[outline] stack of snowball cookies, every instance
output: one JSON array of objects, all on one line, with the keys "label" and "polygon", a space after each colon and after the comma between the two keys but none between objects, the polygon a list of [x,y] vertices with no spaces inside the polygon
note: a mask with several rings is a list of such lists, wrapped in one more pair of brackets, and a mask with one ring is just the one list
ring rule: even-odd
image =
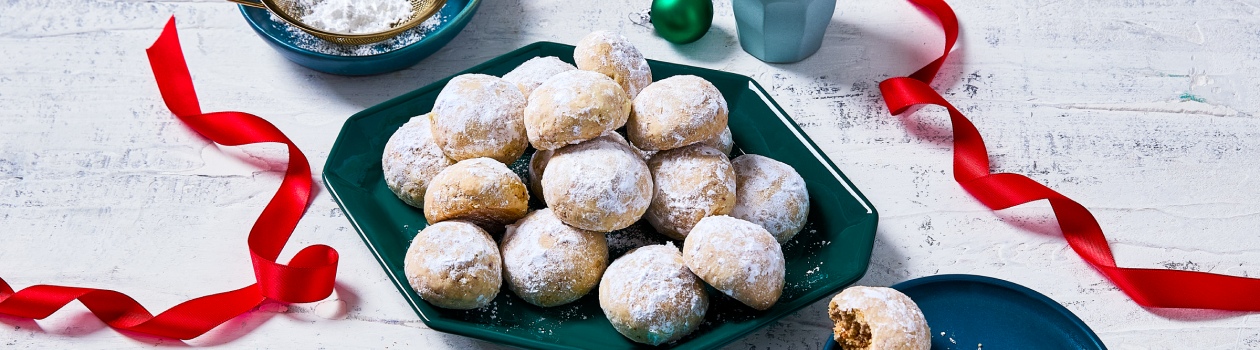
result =
[{"label": "stack of snowball cookies", "polygon": [[[394,133],[385,146],[382,163],[386,185],[405,203],[422,209],[430,225],[418,233],[405,254],[404,269],[409,283],[419,296],[437,308],[474,309],[489,305],[503,285],[529,304],[547,308],[576,301],[597,287],[600,307],[616,330],[635,342],[657,345],[676,341],[698,328],[710,304],[704,283],[752,308],[765,311],[776,303],[784,287],[785,261],[780,245],[790,240],[807,223],[809,200],[804,180],[792,167],[764,156],[748,154],[729,159],[733,146],[726,100],[713,84],[697,76],[680,75],[654,81],[645,57],[621,35],[603,31],[587,34],[574,51],[575,67],[555,57],[535,57],[501,77],[469,73],[452,78],[440,92],[430,113],[412,118]],[[636,248],[610,263],[607,232],[623,229],[644,218],[658,233],[683,243],[681,251],[673,242]],[[533,146],[528,184],[507,167]],[[529,211],[530,195],[540,197],[548,208]]]}]

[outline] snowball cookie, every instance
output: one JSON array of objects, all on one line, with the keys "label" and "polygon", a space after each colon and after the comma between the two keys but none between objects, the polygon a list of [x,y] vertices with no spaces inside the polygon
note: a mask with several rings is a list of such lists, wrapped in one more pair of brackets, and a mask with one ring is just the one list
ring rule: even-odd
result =
[{"label": "snowball cookie", "polygon": [[544,82],[557,74],[576,69],[573,65],[567,63],[554,56],[547,56],[545,57],[535,57],[528,60],[516,68],[504,75],[503,79],[516,85],[521,91],[526,99],[528,99],[532,91]]},{"label": "snowball cookie", "polygon": [[597,285],[608,263],[608,250],[607,239],[603,233],[583,230],[568,226],[555,217],[551,209],[536,210],[508,228],[501,245],[505,280],[512,291],[529,303],[543,307],[549,307],[570,303],[585,295]]},{"label": "snowball cookie", "polygon": [[688,75],[680,75],[661,80],[645,88],[639,96],[634,99],[632,111],[627,124],[627,138],[639,148],[645,150],[667,150],[718,137],[727,125],[728,119],[728,108],[725,99],[713,84],[699,77]]},{"label": "snowball cookie", "polygon": [[542,176],[543,198],[548,207],[552,208],[561,221],[578,228],[601,232],[606,232],[625,228],[641,218],[651,201],[653,184],[647,165],[630,147],[617,141],[611,137],[599,137],[579,144],[567,146],[554,152]]},{"label": "snowball cookie", "polygon": [[524,123],[529,142],[537,149],[551,150],[600,136],[605,132],[619,128],[626,123],[631,107],[631,100],[614,81],[601,74],[588,71],[574,70],[559,74],[548,80],[533,91],[524,113]]},{"label": "snowball cookie", "polygon": [[735,205],[736,197],[736,177],[732,165],[726,156],[716,149],[702,144],[694,144],[680,148],[659,152],[647,162],[653,178],[654,194],[645,215],[649,223],[659,232],[673,239],[684,239],[695,224],[707,216],[729,214]]},{"label": "snowball cookie", "polygon": [[930,330],[923,314],[913,300],[895,289],[880,287],[855,286],[846,289],[832,298],[829,304],[829,315],[835,325],[834,338],[844,350],[873,350],[877,349],[900,350],[926,350],[931,347]]},{"label": "snowball cookie", "polygon": [[519,88],[501,78],[480,74],[464,74],[451,79],[438,95],[433,108],[433,132],[434,140],[447,156],[457,161],[481,157],[488,157],[509,165],[522,155],[528,145],[523,122],[525,99]]},{"label": "snowball cookie", "polygon": [[695,226],[684,242],[683,257],[688,268],[716,289],[757,310],[766,310],[775,304],[782,292],[785,279],[785,260],[779,243],[763,228],[757,224],[723,215],[704,218]]},{"label": "snowball cookie", "polygon": [[489,158],[475,158],[458,162],[438,173],[432,180],[425,196],[423,210],[426,218],[429,223],[458,219],[470,221],[492,229],[514,222],[527,214],[529,198],[526,187],[518,176],[501,163]]},{"label": "snowball cookie", "polygon": [[729,155],[732,151],[734,146],[733,135],[728,126],[722,130],[721,133],[712,138],[700,141],[700,143],[704,144],[719,150],[725,155]]},{"label": "snowball cookie", "polygon": [[760,225],[770,232],[781,243],[787,242],[803,228],[809,215],[809,198],[803,178],[789,165],[760,155],[744,154],[732,160],[736,176],[737,187],[735,208],[730,212],[730,216],[749,221]]},{"label": "snowball cookie", "polygon": [[[554,152],[549,150],[537,150],[531,157],[528,172],[530,179],[529,187],[532,195],[545,202],[545,198],[542,190],[541,179],[547,164]],[[601,137],[606,137],[629,147],[632,149],[646,161],[656,152],[649,153],[639,150],[627,141],[619,134],[613,131],[609,131],[604,133]]]},{"label": "snowball cookie", "polygon": [[683,257],[671,242],[664,245],[649,245],[632,250],[616,260],[608,268],[600,282],[599,293],[600,305],[605,315],[617,331],[635,342],[656,345],[675,341],[692,332],[701,324],[708,307],[708,297],[701,282],[683,263]]},{"label": "snowball cookie", "polygon": [[460,221],[447,221],[430,225],[417,234],[407,251],[404,260],[404,272],[409,283],[422,299],[436,306],[451,309],[474,309],[488,305],[498,293],[502,282],[501,272],[502,268],[499,250],[488,233],[475,225]]},{"label": "snowball cookie", "polygon": [[579,69],[601,73],[613,79],[633,99],[647,86],[652,83],[652,75],[648,63],[642,54],[622,35],[606,31],[596,31],[585,36],[575,47],[574,56],[575,63]]},{"label": "snowball cookie", "polygon": [[411,206],[422,207],[425,193],[431,179],[439,172],[455,162],[445,156],[433,140],[430,123],[429,114],[412,118],[395,132],[386,143],[382,159],[382,167],[386,185],[399,199]]}]

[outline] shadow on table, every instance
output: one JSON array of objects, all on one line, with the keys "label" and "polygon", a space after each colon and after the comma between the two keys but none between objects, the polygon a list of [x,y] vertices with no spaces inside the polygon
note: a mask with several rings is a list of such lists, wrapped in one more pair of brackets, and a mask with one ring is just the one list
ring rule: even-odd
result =
[{"label": "shadow on table", "polygon": [[[265,302],[257,309],[232,319],[218,326],[201,336],[186,342],[180,342],[175,346],[190,345],[200,347],[222,345],[230,343],[253,331],[265,322],[278,315],[283,315],[287,317],[297,319],[293,314],[304,314],[313,313],[329,322],[345,319],[348,315],[360,302],[360,297],[352,288],[339,282],[335,284],[333,295],[320,302],[295,305],[281,303],[269,300]],[[326,302],[332,309],[320,310]],[[162,345],[176,345],[174,344],[158,344]]]},{"label": "shadow on table", "polygon": [[[819,51],[804,60],[793,63],[767,63],[771,66],[806,77],[834,79],[842,85],[851,84],[863,86],[867,91],[856,92],[878,97],[878,83],[889,78],[909,75],[939,56],[943,47],[934,47],[928,50],[899,43],[903,41],[883,33],[867,31],[855,24],[833,18],[824,37],[824,41]],[[938,91],[944,91],[958,84],[963,76],[957,64],[965,54],[967,47],[959,45],[954,48],[931,86]],[[934,42],[943,38],[933,38],[934,45],[942,45]]]},{"label": "shadow on table", "polygon": [[1147,311],[1156,316],[1164,319],[1180,321],[1208,321],[1226,319],[1246,316],[1256,314],[1256,312],[1231,311],[1218,310],[1196,309],[1160,308],[1142,307]]},{"label": "shadow on table", "polygon": [[[688,58],[707,63],[715,63],[725,61],[733,54],[737,52],[743,53],[735,33],[729,32],[724,28],[713,26],[706,35],[694,42],[686,44],[670,44],[674,51]],[[650,60],[652,55],[645,53]]]},{"label": "shadow on table", "polygon": [[[11,326],[17,331],[25,331],[70,337],[81,337],[111,328],[90,312],[84,311],[63,319],[59,318],[54,321],[43,321],[48,324],[48,328],[34,320],[15,317],[0,314],[0,324]],[[117,332],[137,342],[157,347],[188,347],[182,341],[126,331]]]},{"label": "shadow on table", "polygon": [[890,242],[888,238],[889,233],[882,228],[877,229],[869,266],[865,275],[853,285],[876,286],[889,286],[907,280],[911,274],[906,265],[907,258],[901,250]]}]

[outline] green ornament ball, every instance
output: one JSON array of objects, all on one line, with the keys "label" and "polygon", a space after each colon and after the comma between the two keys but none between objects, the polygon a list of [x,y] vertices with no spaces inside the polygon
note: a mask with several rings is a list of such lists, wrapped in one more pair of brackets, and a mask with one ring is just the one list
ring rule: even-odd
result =
[{"label": "green ornament ball", "polygon": [[711,0],[653,0],[650,15],[651,21],[658,35],[671,42],[678,44],[684,44],[693,42],[704,36],[708,31],[712,23],[713,13],[713,4]]}]

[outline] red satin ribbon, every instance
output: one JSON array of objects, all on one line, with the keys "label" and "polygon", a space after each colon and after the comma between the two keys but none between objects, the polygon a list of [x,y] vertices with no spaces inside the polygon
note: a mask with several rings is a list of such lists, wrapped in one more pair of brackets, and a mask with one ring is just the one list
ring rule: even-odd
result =
[{"label": "red satin ribbon", "polygon": [[158,86],[167,106],[178,118],[200,134],[218,144],[232,146],[271,142],[283,143],[288,146],[289,165],[279,189],[256,221],[248,237],[248,244],[257,283],[235,290],[196,298],[177,305],[155,316],[129,296],[112,290],[46,285],[30,286],[16,293],[0,278],[0,314],[33,319],[45,318],[76,298],[103,322],[116,329],[178,339],[192,339],[237,316],[253,309],[266,299],[295,303],[322,300],[332,293],[339,254],[327,245],[313,245],[300,250],[287,266],[276,262],[277,258],[306,209],[311,193],[311,172],[305,155],[279,130],[264,119],[243,112],[221,112],[202,114],[178,39],[173,16],[155,43],[147,51]]},{"label": "red satin ribbon", "polygon": [[1136,302],[1146,307],[1215,309],[1242,311],[1260,311],[1260,279],[1256,279],[1192,271],[1118,267],[1098,222],[1085,207],[1073,200],[1022,175],[1007,173],[991,174],[986,147],[977,129],[965,116],[928,85],[953,47],[958,37],[958,22],[952,9],[942,0],[908,0],[935,13],[945,33],[946,43],[942,56],[908,77],[896,77],[881,82],[880,90],[891,113],[896,116],[914,105],[930,104],[945,107],[950,115],[955,140],[954,165],[954,179],[971,195],[993,210],[999,210],[1042,199],[1048,200],[1068,244],[1087,262],[1096,268]]}]

